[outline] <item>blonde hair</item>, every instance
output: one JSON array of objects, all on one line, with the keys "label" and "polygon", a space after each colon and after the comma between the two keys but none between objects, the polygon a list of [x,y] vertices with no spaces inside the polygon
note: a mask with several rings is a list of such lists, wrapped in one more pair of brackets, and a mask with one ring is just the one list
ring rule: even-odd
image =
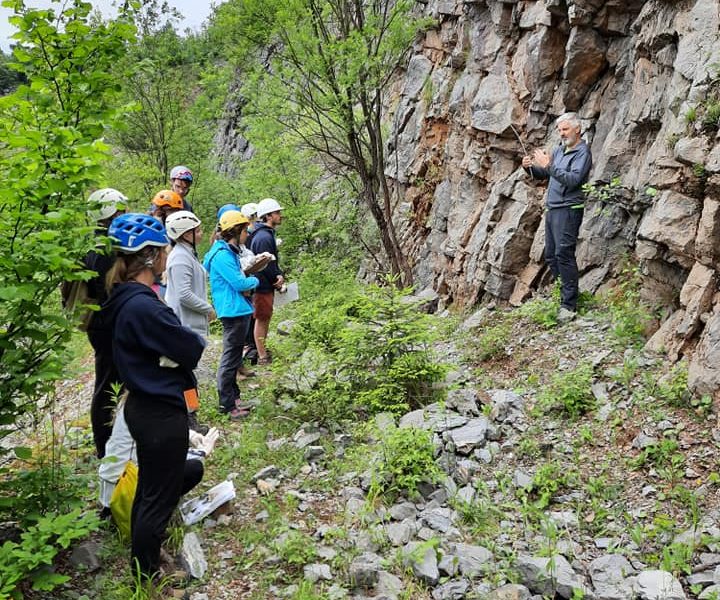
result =
[{"label": "blonde hair", "polygon": [[125,283],[132,280],[144,270],[151,267],[158,256],[162,248],[155,246],[148,246],[133,254],[118,253],[112,268],[108,271],[105,284],[106,290],[110,293],[114,285],[121,283]]}]

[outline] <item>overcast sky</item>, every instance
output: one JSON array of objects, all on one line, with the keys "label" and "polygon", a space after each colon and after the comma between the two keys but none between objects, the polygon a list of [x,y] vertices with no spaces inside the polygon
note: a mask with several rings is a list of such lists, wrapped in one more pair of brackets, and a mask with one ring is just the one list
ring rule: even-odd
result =
[{"label": "overcast sky", "polygon": [[[221,0],[179,0],[169,0],[169,4],[177,8],[185,18],[178,25],[178,30],[183,31],[187,28],[198,30],[211,11],[211,4],[219,4]],[[10,9],[0,6],[0,46],[5,51],[9,50],[10,36],[15,32],[7,20],[12,13]],[[113,14],[112,8],[113,0],[90,0],[92,5],[102,10],[104,14],[109,15]],[[57,9],[61,4],[47,0],[27,0],[26,5],[37,7],[48,7],[52,6]]]}]

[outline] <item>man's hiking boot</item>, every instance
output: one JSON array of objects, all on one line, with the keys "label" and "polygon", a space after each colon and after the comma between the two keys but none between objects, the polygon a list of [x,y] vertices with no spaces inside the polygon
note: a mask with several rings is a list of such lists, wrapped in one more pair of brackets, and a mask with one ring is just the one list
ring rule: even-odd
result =
[{"label": "man's hiking boot", "polygon": [[559,324],[564,324],[569,322],[575,319],[577,315],[576,312],[565,307],[560,307],[560,308],[557,314],[557,320]]}]

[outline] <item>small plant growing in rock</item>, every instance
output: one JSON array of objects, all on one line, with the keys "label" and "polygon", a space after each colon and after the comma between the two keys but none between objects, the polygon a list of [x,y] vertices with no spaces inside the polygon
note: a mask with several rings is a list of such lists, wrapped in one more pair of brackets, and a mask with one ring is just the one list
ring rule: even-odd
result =
[{"label": "small plant growing in rock", "polygon": [[618,284],[605,298],[613,326],[612,332],[621,344],[625,344],[643,341],[645,329],[651,318],[650,311],[639,295],[642,284],[642,279],[639,267],[626,260],[618,276]]},{"label": "small plant growing in rock", "polygon": [[371,491],[371,496],[387,495],[391,499],[399,495],[415,496],[418,492],[418,486],[425,482],[432,483],[438,481],[440,474],[440,470],[434,459],[434,447],[431,433],[423,429],[409,427],[395,429],[386,436],[382,442],[382,457],[375,469]]},{"label": "small plant growing in rock", "polygon": [[686,363],[681,362],[674,366],[670,372],[658,382],[657,388],[655,392],[656,397],[670,405],[676,407],[685,407],[689,405],[691,393],[688,387],[688,371]]},{"label": "small plant growing in rock", "polygon": [[561,490],[571,485],[574,479],[574,473],[570,472],[556,461],[552,461],[541,465],[537,470],[532,480],[530,487],[519,491],[519,495],[528,497],[532,502],[533,508],[541,510],[546,509],[555,495]]},{"label": "small plant growing in rock", "polygon": [[511,331],[511,324],[505,321],[503,321],[485,330],[477,341],[477,358],[483,361],[498,357],[504,353],[510,337]]},{"label": "small plant growing in rock", "polygon": [[274,546],[275,550],[280,557],[288,564],[298,566],[306,564],[312,561],[317,554],[315,544],[311,537],[306,534],[296,530],[290,530],[280,535],[275,541]]},{"label": "small plant growing in rock", "polygon": [[538,406],[545,410],[560,410],[573,419],[578,417],[595,408],[595,399],[591,389],[593,377],[593,366],[589,363],[582,363],[574,369],[556,374],[551,381],[540,393],[538,397]]}]

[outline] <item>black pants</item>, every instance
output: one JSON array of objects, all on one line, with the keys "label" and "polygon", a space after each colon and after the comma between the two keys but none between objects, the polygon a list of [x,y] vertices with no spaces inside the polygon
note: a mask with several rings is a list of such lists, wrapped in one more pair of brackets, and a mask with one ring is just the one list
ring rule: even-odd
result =
[{"label": "black pants", "polygon": [[578,236],[583,217],[583,208],[550,208],[546,214],[545,243],[545,260],[555,277],[559,277],[561,281],[561,306],[573,311],[576,311],[579,291],[578,268],[575,253]]},{"label": "black pants", "polygon": [[240,391],[237,382],[237,370],[243,365],[243,351],[251,316],[247,315],[239,317],[224,317],[220,319],[223,326],[223,351],[217,373],[217,383],[220,408],[227,413],[235,408],[235,402],[239,397]]},{"label": "black pants", "polygon": [[95,355],[95,380],[90,412],[93,436],[98,458],[103,458],[105,454],[105,447],[112,431],[112,424],[116,400],[111,385],[120,382],[120,378],[114,363],[110,336],[108,332],[97,330],[88,330],[87,335]]},{"label": "black pants", "polygon": [[125,405],[125,416],[129,430],[136,443],[138,462],[138,483],[131,516],[131,565],[134,570],[137,565],[144,576],[150,577],[158,571],[160,549],[168,522],[182,495],[194,487],[202,479],[203,466],[200,460],[186,461],[188,446],[188,416],[183,402],[173,406],[164,399],[138,396],[131,393]]}]

